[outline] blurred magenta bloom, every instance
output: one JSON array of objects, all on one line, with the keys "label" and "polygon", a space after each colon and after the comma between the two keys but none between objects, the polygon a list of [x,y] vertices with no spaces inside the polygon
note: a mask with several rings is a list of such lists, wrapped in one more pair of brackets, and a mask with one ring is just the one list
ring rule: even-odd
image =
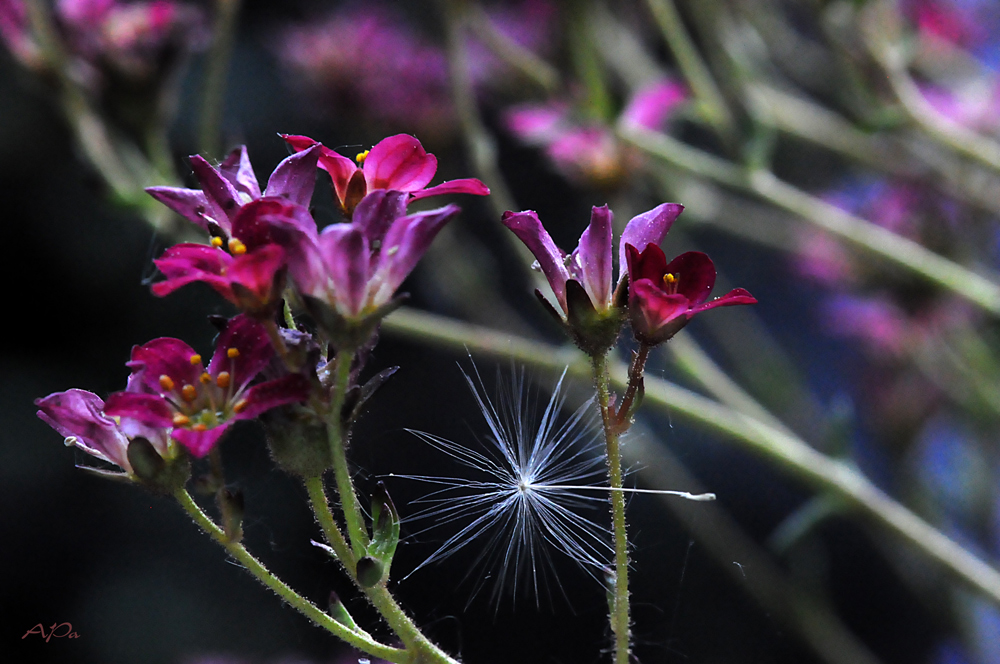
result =
[{"label": "blurred magenta bloom", "polygon": [[[584,288],[595,310],[605,312],[612,306],[613,266],[612,211],[606,206],[593,207],[590,223],[581,236],[577,247],[568,255],[556,245],[534,211],[505,212],[501,222],[516,235],[534,255],[554,294],[563,315],[568,314],[567,283],[574,280]],[[638,215],[628,222],[622,236],[622,247],[626,243],[659,244],[683,209],[679,204],[665,203],[645,213]],[[625,265],[623,249],[619,266]]]},{"label": "blurred magenta bloom", "polygon": [[[546,0],[521,0],[517,2],[498,2],[486,4],[484,9],[495,30],[517,45],[542,57],[552,56],[558,41],[558,6]],[[466,61],[470,77],[477,88],[495,87],[508,82],[515,84],[521,82],[520,78],[511,77],[512,69],[471,31],[467,34]]]},{"label": "blurred magenta bloom", "polygon": [[629,309],[634,335],[643,343],[654,345],[672,337],[697,314],[716,307],[743,304],[754,304],[758,301],[745,289],[737,288],[714,300],[706,302],[715,283],[716,271],[710,258],[702,252],[686,252],[667,263],[666,256],[657,244],[649,243],[641,253],[632,243],[624,244],[627,258],[629,280]]},{"label": "blurred magenta bloom", "polygon": [[[207,34],[202,10],[191,4],[162,0],[147,2],[121,2],[117,0],[61,0],[54,6],[53,17],[65,40],[76,76],[81,80],[97,85],[101,83],[101,70],[135,80],[147,79],[159,74],[175,60],[177,53],[196,49],[205,43]],[[40,65],[38,47],[31,36],[22,0],[0,0],[0,35],[15,56],[29,67]]]},{"label": "blurred magenta bloom", "polygon": [[147,425],[143,422],[129,417],[112,417],[106,413],[104,401],[94,393],[78,389],[71,389],[64,392],[58,392],[36,400],[37,416],[66,438],[66,445],[72,445],[97,458],[116,465],[132,475],[133,471],[127,456],[127,451],[130,439],[141,436],[150,441],[157,453],[164,457],[168,456],[169,448],[166,428]]},{"label": "blurred magenta bloom", "polygon": [[447,61],[442,49],[420,37],[405,21],[383,4],[373,3],[339,9],[327,18],[302,26],[287,29],[281,37],[277,52],[284,65],[301,76],[308,87],[343,117],[358,116],[392,127],[411,129],[416,128],[423,134],[439,135],[451,133],[455,118],[450,96]]},{"label": "blurred magenta bloom", "polygon": [[[582,122],[576,119],[572,107],[564,101],[556,100],[543,104],[526,104],[512,107],[505,112],[504,120],[511,133],[527,144],[540,146],[556,168],[571,179],[600,186],[613,186],[638,167],[642,159],[635,150],[619,141],[610,126],[592,121]],[[659,130],[671,115],[687,98],[684,88],[672,80],[661,80],[645,86],[636,92],[622,111],[619,122],[655,130]]]},{"label": "blurred magenta bloom", "polygon": [[411,201],[433,196],[460,193],[476,195],[487,195],[491,192],[480,180],[473,178],[456,179],[426,189],[437,171],[437,158],[425,151],[419,140],[407,134],[399,134],[383,139],[368,151],[358,155],[354,161],[306,136],[283,135],[284,139],[296,150],[312,151],[318,149],[319,167],[330,174],[336,199],[344,213],[350,218],[359,202],[369,193],[380,190],[391,190],[406,193]]},{"label": "blurred magenta bloom", "polygon": [[128,390],[111,394],[105,407],[106,415],[132,419],[148,427],[171,430],[171,437],[197,457],[207,455],[234,421],[251,419],[276,406],[304,401],[309,396],[310,384],[304,376],[296,374],[248,386],[270,362],[274,353],[264,325],[249,317],[240,315],[232,319],[219,337],[216,349],[206,370],[199,354],[183,341],[172,338],[160,338],[133,348],[131,360],[128,365],[132,370]]},{"label": "blurred magenta bloom", "polygon": [[300,293],[329,305],[341,316],[350,319],[364,318],[389,303],[397,289],[413,269],[441,228],[459,213],[460,207],[450,205],[430,211],[407,215],[406,208],[409,193],[379,188],[363,198],[355,209],[351,222],[328,225],[320,234],[314,223],[273,221],[276,231],[284,231],[283,245],[289,256],[289,273]]}]

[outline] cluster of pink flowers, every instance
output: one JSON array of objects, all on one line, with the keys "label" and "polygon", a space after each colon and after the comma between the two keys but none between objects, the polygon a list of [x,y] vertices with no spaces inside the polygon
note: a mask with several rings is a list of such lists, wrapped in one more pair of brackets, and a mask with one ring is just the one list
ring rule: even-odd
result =
[{"label": "cluster of pink flowers", "polygon": [[[94,88],[99,87],[109,75],[135,80],[145,80],[157,75],[175,59],[178,52],[191,49],[205,43],[207,35],[202,11],[193,5],[167,0],[124,2],[117,0],[59,0],[54,7],[53,17],[71,56],[71,71],[75,78]],[[12,53],[25,65],[35,68],[42,64],[39,45],[33,35],[23,0],[0,0],[0,36]]]},{"label": "cluster of pink flowers", "polygon": [[[235,421],[252,419],[273,408],[321,397],[317,363],[282,360],[274,370],[276,355],[287,352],[282,336],[294,336],[301,331],[276,328],[275,315],[289,286],[306,305],[325,341],[350,349],[362,345],[382,317],[394,306],[393,297],[442,227],[460,212],[455,204],[410,215],[408,201],[450,193],[489,194],[488,189],[476,179],[458,180],[427,188],[436,171],[436,161],[412,136],[389,136],[353,162],[307,137],[286,137],[291,146],[300,150],[277,165],[262,191],[243,146],[235,150],[216,167],[197,155],[190,162],[202,188],[152,187],[147,192],[209,233],[210,244],[184,243],[169,248],[155,263],[164,277],[151,288],[160,297],[193,282],[205,282],[243,312],[228,322],[206,367],[198,352],[179,339],[161,338],[133,348],[127,389],[104,400],[89,392],[74,389],[37,400],[39,416],[80,449],[122,468],[129,475],[146,481],[131,455],[135,440],[141,438],[165,461],[182,457],[179,445],[197,458],[208,454]],[[346,221],[319,229],[309,210],[318,168],[330,171],[337,199],[343,201]]]}]

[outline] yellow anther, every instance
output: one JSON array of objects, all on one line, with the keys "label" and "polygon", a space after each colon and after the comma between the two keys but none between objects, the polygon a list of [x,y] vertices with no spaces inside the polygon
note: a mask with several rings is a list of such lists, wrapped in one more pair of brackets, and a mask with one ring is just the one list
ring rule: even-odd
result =
[{"label": "yellow anther", "polygon": [[360,165],[362,165],[369,154],[370,150],[365,150],[365,151],[358,153],[355,157],[356,162]]},{"label": "yellow anther", "polygon": [[233,412],[238,414],[244,411],[248,405],[246,399],[242,399],[233,406]]},{"label": "yellow anther", "polygon": [[191,365],[196,365],[202,362],[202,357],[198,354],[194,354],[190,356],[189,360]]},{"label": "yellow anther", "polygon": [[663,281],[667,284],[671,284],[676,283],[677,279],[674,274],[670,273],[664,274]]},{"label": "yellow anther", "polygon": [[199,432],[203,432],[207,430],[207,425],[203,423],[199,423],[191,427],[192,429],[193,430]]},{"label": "yellow anther", "polygon": [[184,414],[178,413],[173,416],[172,422],[175,427],[185,426],[190,423],[190,418]]},{"label": "yellow anther", "polygon": [[239,356],[239,351],[236,347],[232,347],[227,349],[227,358],[233,359]]},{"label": "yellow anther", "polygon": [[228,243],[228,247],[230,252],[235,255],[241,255],[246,253],[247,249],[244,243],[239,240],[235,238],[231,238]]},{"label": "yellow anther", "polygon": [[202,384],[207,384],[211,383],[212,379],[208,372],[204,372],[200,375],[199,379]]},{"label": "yellow anther", "polygon": [[223,389],[227,389],[230,384],[230,373],[223,371],[218,374],[215,381],[217,386]]},{"label": "yellow anther", "polygon": [[169,376],[164,374],[159,377],[159,384],[164,391],[170,391],[174,389],[175,383]]},{"label": "yellow anther", "polygon": [[215,236],[211,238],[210,243],[212,247],[221,248],[223,244],[223,238]]},{"label": "yellow anther", "polygon": [[194,385],[187,384],[182,387],[181,392],[182,397],[187,401],[190,402],[195,400],[197,396],[197,389]]}]

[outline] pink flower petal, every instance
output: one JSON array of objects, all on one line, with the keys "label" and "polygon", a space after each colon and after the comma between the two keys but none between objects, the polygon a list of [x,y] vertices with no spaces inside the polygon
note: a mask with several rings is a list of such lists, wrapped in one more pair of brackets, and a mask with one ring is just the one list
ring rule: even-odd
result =
[{"label": "pink flower petal", "polygon": [[415,192],[424,188],[433,178],[437,168],[437,158],[427,153],[417,139],[407,134],[399,134],[384,139],[372,148],[364,162],[363,169],[369,192],[376,189],[391,189],[407,192]]},{"label": "pink flower petal", "polygon": [[502,223],[516,235],[527,247],[535,257],[540,267],[563,310],[566,311],[566,281],[571,277],[565,266],[565,253],[555,245],[551,237],[543,227],[535,211],[527,211],[516,213],[507,210],[502,217]]}]

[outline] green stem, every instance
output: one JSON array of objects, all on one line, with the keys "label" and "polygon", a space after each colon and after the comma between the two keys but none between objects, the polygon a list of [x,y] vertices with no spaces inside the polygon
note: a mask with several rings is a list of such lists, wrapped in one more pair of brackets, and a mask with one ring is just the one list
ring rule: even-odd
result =
[{"label": "green stem", "polygon": [[[751,415],[743,413],[659,378],[645,376],[645,403],[669,410],[672,417],[680,416],[725,436],[758,453],[813,486],[841,497],[885,530],[901,538],[947,569],[972,588],[1000,603],[1000,572],[884,493],[849,463],[823,454],[799,438]],[[558,371],[568,368],[569,374],[584,379],[593,372],[582,353],[570,346],[560,347],[402,307],[383,322],[382,330],[463,352],[476,351],[523,362],[534,367]],[[612,382],[619,387],[627,386],[627,369],[622,363],[614,362],[608,367]]]},{"label": "green stem", "polygon": [[196,503],[185,489],[181,488],[173,494],[182,507],[200,528],[226,549],[229,554],[241,564],[262,583],[277,594],[289,604],[317,625],[325,629],[354,647],[374,656],[399,664],[412,664],[416,661],[406,650],[390,647],[373,640],[370,636],[359,631],[352,630],[337,622],[312,603],[301,596],[272,573],[241,544],[229,541],[224,531],[215,524]]},{"label": "green stem", "polygon": [[610,620],[615,639],[615,664],[630,664],[630,615],[628,581],[628,545],[625,515],[625,502],[621,461],[621,454],[618,437],[618,424],[609,404],[610,394],[606,355],[594,355],[592,359],[593,373],[605,436],[609,474],[610,496],[615,553],[615,580]]},{"label": "green stem", "polygon": [[361,509],[356,496],[346,456],[346,439],[342,418],[342,412],[350,375],[350,367],[353,353],[339,349],[334,360],[334,377],[331,404],[327,419],[328,438],[337,488],[354,557],[359,558],[365,554],[369,541]]},{"label": "green stem", "polygon": [[323,531],[329,545],[333,548],[339,559],[353,578],[356,572],[356,560],[349,545],[335,521],[328,500],[323,483],[322,477],[305,478],[305,485],[309,496],[313,511]]}]

